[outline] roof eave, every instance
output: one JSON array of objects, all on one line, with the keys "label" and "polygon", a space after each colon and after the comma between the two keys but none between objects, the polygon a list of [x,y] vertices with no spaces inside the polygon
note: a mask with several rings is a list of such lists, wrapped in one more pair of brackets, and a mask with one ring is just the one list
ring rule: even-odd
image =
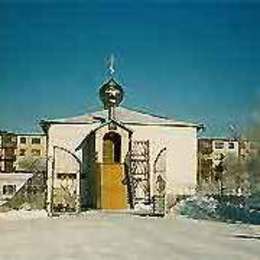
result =
[{"label": "roof eave", "polygon": [[[129,122],[120,121],[120,123],[128,125],[150,126],[159,126],[178,127],[194,127],[199,129],[203,129],[205,128],[203,124],[199,124],[179,123],[178,122],[174,123],[152,123],[146,122],[148,123],[138,122]],[[80,122],[72,122],[66,121],[68,122],[54,121],[48,121],[42,120],[40,124],[42,128],[44,126],[42,125],[47,125],[58,124],[63,125],[67,124],[76,125],[87,125],[91,124],[100,123],[100,120],[96,121]]]},{"label": "roof eave", "polygon": [[181,123],[175,122],[177,123],[171,122],[173,123],[151,123],[147,122],[149,123],[133,122],[122,122],[127,125],[132,125],[149,126],[159,126],[176,127],[194,127],[200,129],[204,129],[204,125],[203,124]]}]

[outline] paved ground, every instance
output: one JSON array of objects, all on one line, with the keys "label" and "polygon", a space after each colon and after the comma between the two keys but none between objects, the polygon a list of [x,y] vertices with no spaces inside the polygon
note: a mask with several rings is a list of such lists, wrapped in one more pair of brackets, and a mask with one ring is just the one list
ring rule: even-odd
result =
[{"label": "paved ground", "polygon": [[[89,213],[81,216],[50,219],[45,217],[38,219],[21,219],[11,220],[7,218],[0,218],[0,259],[12,259],[37,260],[46,259],[50,260],[85,259],[83,260],[108,259],[155,259],[159,260],[168,259],[178,260],[179,259],[197,259],[201,260],[206,259],[236,259],[255,260],[260,259],[260,240],[250,238],[250,236],[257,237],[260,233],[260,226],[254,227],[242,226],[203,221],[196,221],[183,218],[146,218],[121,214]],[[237,235],[246,235],[246,237],[237,237]]]}]

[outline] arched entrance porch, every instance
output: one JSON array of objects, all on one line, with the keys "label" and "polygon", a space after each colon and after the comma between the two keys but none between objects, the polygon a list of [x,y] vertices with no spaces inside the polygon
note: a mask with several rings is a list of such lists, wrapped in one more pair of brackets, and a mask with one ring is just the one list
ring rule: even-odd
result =
[{"label": "arched entrance porch", "polygon": [[129,207],[128,186],[127,178],[128,174],[126,164],[126,159],[129,154],[130,149],[131,137],[132,132],[123,125],[113,120],[111,120],[99,126],[85,138],[79,147],[83,152],[83,166],[84,176],[86,176],[86,187],[81,189],[87,191],[85,196],[84,194],[87,207],[102,209],[124,209]]},{"label": "arched entrance porch", "polygon": [[126,187],[123,183],[125,177],[124,174],[124,166],[121,162],[121,155],[122,151],[121,138],[120,134],[110,131],[104,135],[103,140],[103,162],[100,169],[101,179],[100,187],[101,191],[101,208],[106,209],[122,209],[127,208],[127,192]]}]

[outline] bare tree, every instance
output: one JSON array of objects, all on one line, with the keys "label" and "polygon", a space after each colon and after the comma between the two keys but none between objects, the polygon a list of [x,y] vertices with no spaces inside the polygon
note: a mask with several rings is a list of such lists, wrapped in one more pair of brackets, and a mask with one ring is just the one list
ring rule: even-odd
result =
[{"label": "bare tree", "polygon": [[17,168],[22,170],[22,171],[34,173],[37,172],[46,172],[46,157],[25,156],[25,157],[19,159],[17,163]]},{"label": "bare tree", "polygon": [[230,154],[225,157],[225,158],[223,162],[223,176],[222,180],[223,182],[223,186],[225,194],[242,195],[246,195],[249,191],[249,177],[247,165],[247,162],[236,156],[231,154]]},{"label": "bare tree", "polygon": [[248,160],[247,166],[249,174],[249,178],[251,187],[251,192],[253,197],[255,197],[260,200],[260,123],[259,119],[260,115],[259,110],[258,111],[256,119],[254,126],[249,129],[248,134],[248,140],[250,140],[251,145],[250,150],[251,154]]}]

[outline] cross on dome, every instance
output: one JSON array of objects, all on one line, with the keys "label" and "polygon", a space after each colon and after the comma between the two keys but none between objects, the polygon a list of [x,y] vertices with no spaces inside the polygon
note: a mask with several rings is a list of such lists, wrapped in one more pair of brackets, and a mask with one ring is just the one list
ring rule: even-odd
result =
[{"label": "cross on dome", "polygon": [[115,73],[115,69],[114,64],[115,66],[115,58],[114,54],[111,54],[109,58],[108,64],[108,68],[110,76],[113,77],[114,73]]}]

